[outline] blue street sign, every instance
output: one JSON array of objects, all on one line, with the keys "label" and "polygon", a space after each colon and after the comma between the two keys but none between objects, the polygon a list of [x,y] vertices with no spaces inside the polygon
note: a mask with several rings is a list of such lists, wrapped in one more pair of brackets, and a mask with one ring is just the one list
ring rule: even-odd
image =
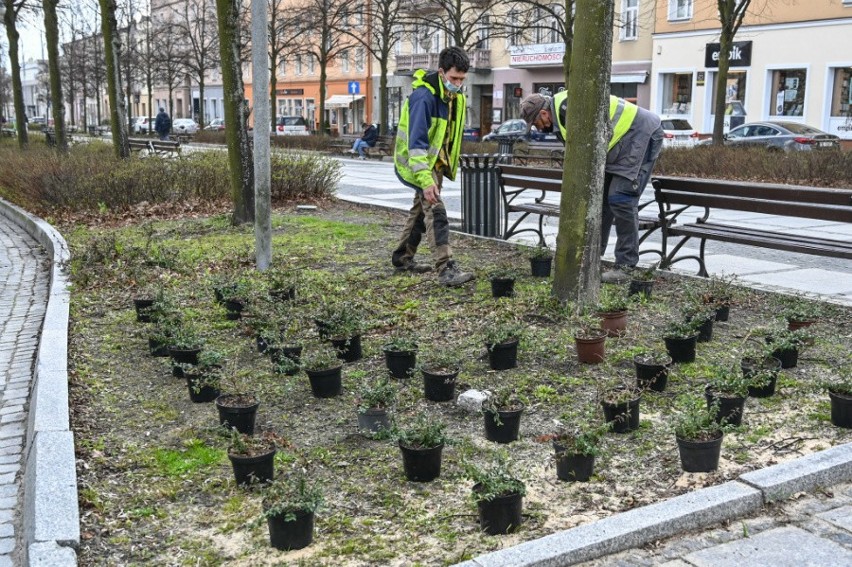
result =
[{"label": "blue street sign", "polygon": [[360,83],[357,81],[350,81],[348,84],[348,90],[349,94],[354,95],[359,94],[360,92]]}]

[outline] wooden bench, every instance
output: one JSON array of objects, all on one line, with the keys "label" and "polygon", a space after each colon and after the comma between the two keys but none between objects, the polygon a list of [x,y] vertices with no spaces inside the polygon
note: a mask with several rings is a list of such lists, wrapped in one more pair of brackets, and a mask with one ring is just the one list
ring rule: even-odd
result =
[{"label": "wooden bench", "polygon": [[139,152],[146,151],[148,155],[157,155],[162,157],[180,155],[181,149],[181,142],[177,140],[162,140],[150,138],[129,138],[129,142],[130,150]]},{"label": "wooden bench", "polygon": [[46,128],[42,130],[44,135],[47,146],[51,147],[55,147],[57,143],[56,138],[55,132],[53,128]]},{"label": "wooden bench", "polygon": [[513,163],[524,166],[527,165],[542,164],[552,168],[561,168],[563,164],[564,152],[564,144],[557,142],[529,141],[521,141],[514,144],[512,153]]},{"label": "wooden bench", "polygon": [[[852,223],[852,190],[760,183],[672,177],[657,177],[652,180],[661,221],[665,220],[665,227],[662,231],[662,259],[660,267],[665,268],[683,260],[694,259],[699,263],[698,275],[707,276],[705,261],[706,241],[712,240],[829,257],[852,259],[852,240],[828,239],[814,236],[766,230],[750,222],[741,226],[717,223],[710,220],[711,211],[716,209],[817,220],[828,222]],[[700,241],[699,254],[677,257],[678,252],[692,237]],[[691,207],[697,207],[704,212],[694,222],[673,224]],[[670,248],[674,238],[680,239]]]},{"label": "wooden bench", "polygon": [[[393,150],[396,139],[392,136],[379,136],[374,147],[365,147],[364,152],[369,158],[373,155],[384,156],[389,156],[393,155]],[[361,137],[360,133],[359,135],[342,135],[328,146],[333,152],[345,154],[350,152],[355,141]]]},{"label": "wooden bench", "polygon": [[[562,168],[547,168],[512,165],[499,165],[497,173],[498,184],[503,203],[504,226],[508,227],[502,237],[507,240],[512,236],[525,232],[535,232],[539,237],[539,245],[545,245],[543,222],[545,217],[559,217],[560,209],[558,204],[544,202],[548,193],[561,194],[563,172]],[[639,239],[640,244],[655,230],[660,227],[661,219],[657,216],[639,214],[639,230],[645,232]],[[531,215],[538,215],[538,228],[518,228],[518,226]],[[528,191],[539,192],[533,202],[523,202],[518,199]],[[520,217],[509,227],[509,213],[520,213]],[[655,201],[650,200],[639,205],[640,211]]]}]

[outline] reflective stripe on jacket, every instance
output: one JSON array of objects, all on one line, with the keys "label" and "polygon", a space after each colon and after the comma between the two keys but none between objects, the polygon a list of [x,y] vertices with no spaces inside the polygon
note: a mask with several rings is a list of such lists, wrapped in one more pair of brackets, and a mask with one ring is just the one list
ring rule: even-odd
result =
[{"label": "reflective stripe on jacket", "polygon": [[[446,136],[449,122],[449,106],[444,100],[443,86],[437,73],[427,74],[425,70],[419,70],[414,73],[413,91],[404,104],[402,109],[395,142],[394,160],[396,173],[399,179],[409,187],[422,190],[433,184],[432,172]],[[458,165],[464,126],[466,103],[464,95],[458,93],[453,105],[454,111],[453,126],[455,130],[452,144],[448,150],[449,166],[444,175],[452,181],[455,177]]]},{"label": "reflective stripe on jacket", "polygon": [[[611,95],[610,100],[609,117],[610,121],[613,126],[612,134],[607,149],[608,151],[614,147],[624,136],[629,130],[639,110],[638,106],[623,99]],[[552,111],[562,136],[563,140],[567,139],[567,129],[565,123],[565,111],[559,112],[555,110],[561,110],[563,103],[567,98],[567,91],[562,91],[553,96],[553,107]]]}]

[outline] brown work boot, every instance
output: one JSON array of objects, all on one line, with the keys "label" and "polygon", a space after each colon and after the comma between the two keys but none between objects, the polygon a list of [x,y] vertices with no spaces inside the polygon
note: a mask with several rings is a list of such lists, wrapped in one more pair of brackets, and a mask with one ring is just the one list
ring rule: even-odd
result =
[{"label": "brown work boot", "polygon": [[410,272],[412,273],[423,274],[432,271],[432,268],[428,265],[424,264],[420,264],[412,260],[408,260],[400,266],[395,266],[395,271],[398,273]]},{"label": "brown work boot", "polygon": [[448,287],[459,286],[474,279],[474,274],[460,271],[454,261],[450,260],[445,267],[439,274],[438,280],[441,285]]}]

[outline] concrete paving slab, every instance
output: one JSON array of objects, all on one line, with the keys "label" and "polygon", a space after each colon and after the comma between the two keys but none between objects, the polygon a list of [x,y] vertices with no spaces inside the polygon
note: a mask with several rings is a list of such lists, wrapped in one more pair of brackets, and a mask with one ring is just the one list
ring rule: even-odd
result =
[{"label": "concrete paving slab", "polygon": [[758,284],[774,286],[829,296],[834,295],[847,295],[852,294],[852,280],[847,273],[824,270],[813,268],[807,268],[778,272],[744,275],[740,279]]},{"label": "concrete paving slab", "polygon": [[77,564],[77,558],[75,550],[69,547],[61,546],[51,542],[31,544],[28,548],[28,563],[29,567],[75,567]]},{"label": "concrete paving slab", "polygon": [[764,261],[723,254],[708,254],[705,258],[706,267],[710,273],[714,273],[736,274],[740,276],[751,274],[762,274],[770,272],[793,270],[797,268],[790,264],[768,261]]},{"label": "concrete paving slab", "polygon": [[852,532],[852,504],[840,507],[822,513],[816,514],[816,517],[820,518],[842,529]]},{"label": "concrete paving slab", "polygon": [[689,554],[683,559],[698,567],[794,567],[827,565],[852,565],[852,552],[837,544],[818,537],[797,527],[788,526],[763,532],[757,535]]}]

